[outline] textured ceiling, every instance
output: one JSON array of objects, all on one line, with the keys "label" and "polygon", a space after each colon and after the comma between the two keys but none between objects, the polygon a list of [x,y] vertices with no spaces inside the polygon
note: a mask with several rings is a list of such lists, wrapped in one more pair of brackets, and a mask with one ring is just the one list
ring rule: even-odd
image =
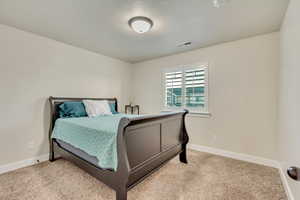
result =
[{"label": "textured ceiling", "polygon": [[[76,46],[129,62],[136,62],[199,48],[215,44],[279,30],[289,1],[285,0],[230,0],[228,4],[220,8],[214,8],[211,0],[50,0],[46,1],[40,0],[0,0],[0,23],[15,27]],[[152,30],[145,34],[137,34],[128,27],[128,20],[134,16],[147,16],[155,22]],[[187,41],[191,41],[192,45],[188,47],[176,47],[180,44]]]}]

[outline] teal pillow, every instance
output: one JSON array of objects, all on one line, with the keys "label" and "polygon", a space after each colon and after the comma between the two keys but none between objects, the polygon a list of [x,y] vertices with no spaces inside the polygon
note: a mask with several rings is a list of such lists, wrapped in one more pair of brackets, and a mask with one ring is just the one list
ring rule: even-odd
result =
[{"label": "teal pillow", "polygon": [[109,102],[110,109],[113,115],[114,114],[118,114],[118,113],[115,109],[115,103]]},{"label": "teal pillow", "polygon": [[87,114],[83,103],[81,102],[64,102],[63,104],[59,105],[59,116],[62,118],[79,117],[83,117],[87,116]]}]

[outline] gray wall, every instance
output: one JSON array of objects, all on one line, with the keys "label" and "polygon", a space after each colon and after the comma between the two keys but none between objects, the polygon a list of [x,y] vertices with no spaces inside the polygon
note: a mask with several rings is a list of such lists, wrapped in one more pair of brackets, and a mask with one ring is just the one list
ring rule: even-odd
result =
[{"label": "gray wall", "polygon": [[279,47],[279,32],[222,44],[210,47],[170,56],[135,64],[133,72],[133,102],[141,105],[142,112],[146,113],[159,112],[163,109],[163,104],[162,71],[166,68],[179,67],[177,66],[203,62],[209,62],[209,107],[212,117],[208,118],[202,118],[198,116],[189,116],[187,120],[187,126],[191,139],[192,144],[200,145],[272,159],[277,159],[277,103],[278,91]]},{"label": "gray wall", "polygon": [[131,78],[130,75],[131,66],[127,63],[77,48],[68,45],[2,25],[0,25],[0,89],[1,93],[0,104],[0,133],[1,137],[0,142],[0,165],[11,163],[31,158],[48,153],[48,144],[49,108],[47,100],[49,95],[57,96],[78,97],[116,97],[121,101],[121,105],[129,102],[129,94],[125,93],[129,91]]},{"label": "gray wall", "polygon": [[[300,167],[300,25],[299,21],[300,17],[300,0],[291,0],[281,31],[281,58],[280,81],[280,90],[279,113],[279,140],[278,140],[280,160],[284,170],[290,166],[296,166]],[[288,181],[294,195],[295,199],[300,199],[300,182],[296,182],[288,178]]]}]

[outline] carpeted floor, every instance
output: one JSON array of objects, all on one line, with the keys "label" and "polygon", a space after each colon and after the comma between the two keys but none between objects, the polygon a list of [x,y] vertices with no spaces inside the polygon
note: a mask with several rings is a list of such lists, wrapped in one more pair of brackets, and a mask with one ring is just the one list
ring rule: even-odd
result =
[{"label": "carpeted floor", "polygon": [[[276,169],[240,161],[200,152],[189,151],[188,157],[190,161],[188,165],[180,164],[177,157],[170,162],[164,167],[127,193],[129,200],[287,200],[281,181],[278,170]],[[60,159],[52,163],[46,162],[30,167],[21,169],[8,173],[0,175],[0,200],[114,200],[115,196],[115,192],[103,184],[69,162]]]}]

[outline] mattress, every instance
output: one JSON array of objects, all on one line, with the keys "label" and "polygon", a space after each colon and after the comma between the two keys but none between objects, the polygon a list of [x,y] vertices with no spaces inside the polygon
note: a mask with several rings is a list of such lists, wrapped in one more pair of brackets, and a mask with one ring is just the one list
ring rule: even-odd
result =
[{"label": "mattress", "polygon": [[117,150],[117,139],[119,124],[122,118],[131,118],[136,117],[132,115],[117,114],[113,115],[105,115],[91,118],[87,117],[69,118],[60,118],[55,121],[55,125],[51,137],[55,139],[59,140],[71,145],[91,156],[96,157],[98,161],[97,165],[104,169],[112,169],[116,172],[118,163]]},{"label": "mattress", "polygon": [[96,166],[97,167],[101,168],[98,164],[99,161],[98,161],[97,157],[93,156],[92,156],[88,154],[82,150],[73,146],[70,144],[61,140],[57,139],[55,140],[58,145],[64,149],[79,157],[84,160]]}]

